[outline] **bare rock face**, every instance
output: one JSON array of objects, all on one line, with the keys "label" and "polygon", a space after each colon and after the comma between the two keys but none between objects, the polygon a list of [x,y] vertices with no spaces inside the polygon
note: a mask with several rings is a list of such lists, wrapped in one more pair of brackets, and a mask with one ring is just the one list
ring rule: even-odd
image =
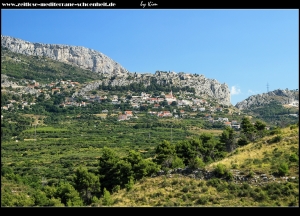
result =
[{"label": "bare rock face", "polygon": [[76,46],[58,45],[37,43],[33,43],[29,42],[19,39],[8,36],[1,35],[1,46],[5,47],[14,52],[23,54],[28,55],[41,56],[45,56],[61,62],[62,62],[78,66],[79,67],[90,70],[94,72],[103,74],[109,77],[117,75],[118,76],[129,72],[119,64],[103,54],[94,50],[82,47]]},{"label": "bare rock face", "polygon": [[150,85],[151,80],[155,79],[157,84],[161,85],[170,84],[175,87],[189,87],[195,89],[195,94],[204,98],[210,98],[214,99],[219,103],[225,105],[231,105],[230,98],[230,91],[226,83],[220,84],[216,79],[208,79],[203,76],[204,75],[169,72],[158,71],[154,74],[149,73],[145,74],[141,74],[131,73],[119,64],[103,54],[94,50],[77,46],[59,45],[36,43],[29,42],[8,36],[1,36],[1,45],[13,52],[27,55],[42,56],[51,58],[58,61],[74,65],[84,69],[87,69],[93,72],[102,74],[105,78],[100,81],[96,81],[89,84],[78,92],[79,95],[83,95],[88,91],[96,89],[102,82],[106,85],[109,84],[113,86],[123,86],[128,85],[134,82],[139,83],[143,83],[145,86]]},{"label": "bare rock face", "polygon": [[287,104],[289,104],[295,101],[299,101],[299,93],[298,89],[296,90],[290,90],[286,89],[284,90],[279,89],[266,93],[254,95],[253,95],[242,101],[236,104],[235,107],[241,110],[245,109],[249,109],[249,108],[261,106],[267,104],[268,104],[272,101],[275,101],[281,103],[282,105]]}]

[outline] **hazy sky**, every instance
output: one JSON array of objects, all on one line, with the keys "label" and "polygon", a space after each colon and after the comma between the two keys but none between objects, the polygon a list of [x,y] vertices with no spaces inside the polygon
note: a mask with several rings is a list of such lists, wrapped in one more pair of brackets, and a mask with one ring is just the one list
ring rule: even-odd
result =
[{"label": "hazy sky", "polygon": [[1,9],[1,34],[21,39],[35,43],[58,44],[82,46],[101,52],[114,60],[131,72],[143,72],[154,73],[158,70],[201,74],[210,79],[215,79],[221,83],[226,83],[231,90],[231,103],[234,105],[252,95],[267,92],[267,83],[270,91],[277,89],[298,89],[299,77],[299,9],[213,9],[136,9],[132,10],[126,9],[30,9]]}]

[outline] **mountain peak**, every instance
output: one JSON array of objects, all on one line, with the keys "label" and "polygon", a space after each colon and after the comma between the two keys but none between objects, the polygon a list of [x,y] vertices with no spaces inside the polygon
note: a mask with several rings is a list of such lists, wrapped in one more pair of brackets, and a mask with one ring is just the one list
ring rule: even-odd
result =
[{"label": "mountain peak", "polygon": [[[173,87],[181,87],[179,88],[189,87],[195,89],[195,95],[205,98],[210,98],[223,105],[231,105],[230,100],[230,91],[226,83],[220,84],[217,80],[205,78],[203,75],[179,72],[180,73],[162,71],[158,71],[154,74],[131,73],[119,64],[102,53],[85,47],[51,44],[33,43],[8,36],[1,35],[1,46],[4,47],[13,52],[26,55],[47,57],[57,61],[73,65],[103,75],[104,80],[100,81],[113,86],[115,85],[122,86],[131,84],[133,82],[142,83],[147,86],[154,79],[158,85],[169,85]],[[95,83],[88,85],[85,89],[90,89],[97,88],[99,81]]]}]

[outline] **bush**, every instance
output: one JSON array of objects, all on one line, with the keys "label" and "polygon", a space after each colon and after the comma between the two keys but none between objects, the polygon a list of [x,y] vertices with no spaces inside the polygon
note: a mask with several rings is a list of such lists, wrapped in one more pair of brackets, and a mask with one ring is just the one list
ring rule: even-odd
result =
[{"label": "bush", "polygon": [[254,177],[254,172],[251,170],[250,170],[247,176],[247,177],[252,178]]},{"label": "bush", "polygon": [[289,168],[288,164],[284,162],[280,163],[280,164],[278,168],[278,174],[281,176],[286,176],[284,175],[288,174]]},{"label": "bush", "polygon": [[297,155],[294,153],[292,153],[289,158],[289,161],[292,162],[298,162],[299,158],[298,155]]},{"label": "bush", "polygon": [[117,185],[113,187],[112,191],[113,193],[117,193],[120,189],[120,185]]},{"label": "bush", "polygon": [[231,165],[232,169],[237,169],[238,168],[238,164],[233,164]]},{"label": "bush", "polygon": [[182,189],[182,192],[187,193],[189,191],[189,187],[188,186],[184,186]]},{"label": "bush", "polygon": [[172,165],[171,165],[173,169],[176,168],[184,168],[185,166],[185,165],[182,159],[178,157],[174,157],[174,159],[172,161]]},{"label": "bush", "polygon": [[203,186],[201,190],[201,192],[205,193],[206,192],[208,191],[208,187],[207,186]]},{"label": "bush", "polygon": [[209,200],[210,199],[206,196],[200,196],[198,200],[196,202],[197,205],[203,205],[207,204],[207,203]]},{"label": "bush", "polygon": [[217,164],[217,165],[214,171],[217,177],[223,177],[228,180],[234,179],[233,178],[233,176],[231,172],[227,169],[225,165],[221,164]]},{"label": "bush", "polygon": [[278,135],[274,137],[267,142],[271,144],[272,143],[276,143],[281,141],[282,140],[282,136]]},{"label": "bush", "polygon": [[270,135],[281,134],[282,132],[280,128],[279,127],[275,127],[271,132],[270,130]]},{"label": "bush", "polygon": [[218,186],[221,182],[221,180],[217,178],[213,178],[207,181],[207,183],[208,186],[218,187]]},{"label": "bush", "polygon": [[189,165],[188,163],[189,168],[194,169],[202,168],[206,165],[205,164],[201,158],[197,157],[195,158],[193,158],[189,160]]},{"label": "bush", "polygon": [[103,198],[101,198],[102,205],[107,206],[111,206],[113,203],[113,201],[111,197],[110,192],[105,189],[107,188],[104,188],[103,194]]},{"label": "bush", "polygon": [[259,202],[260,201],[266,200],[268,197],[267,193],[264,191],[259,189],[259,190],[252,193],[252,198],[253,196],[254,200]]},{"label": "bush", "polygon": [[224,183],[220,183],[217,187],[218,188],[216,188],[218,192],[222,192],[226,190],[228,185],[227,184],[226,182],[222,182]]},{"label": "bush", "polygon": [[226,170],[226,166],[222,164],[217,164],[216,169],[215,167],[214,171],[216,175],[216,176],[221,177],[225,174]]},{"label": "bush", "polygon": [[132,176],[131,176],[129,181],[128,184],[125,185],[127,191],[129,191],[133,189],[134,184],[134,180]]}]

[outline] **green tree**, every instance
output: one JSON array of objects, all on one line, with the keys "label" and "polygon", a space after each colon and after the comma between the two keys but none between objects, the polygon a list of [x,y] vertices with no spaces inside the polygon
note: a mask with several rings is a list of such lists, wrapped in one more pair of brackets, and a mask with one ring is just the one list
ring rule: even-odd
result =
[{"label": "green tree", "polygon": [[241,126],[242,132],[246,134],[250,132],[253,132],[255,129],[254,125],[253,125],[248,117],[243,117],[241,122]]},{"label": "green tree", "polygon": [[[143,159],[140,153],[141,152],[138,152],[134,150],[130,150],[126,158],[124,159],[127,161],[133,166],[141,162]],[[133,171],[135,171],[134,169]]]},{"label": "green tree", "polygon": [[254,141],[256,138],[256,129],[248,117],[243,117],[241,124],[241,127],[242,131],[250,141]]},{"label": "green tree", "polygon": [[86,203],[87,202],[89,201],[91,197],[87,196],[89,195],[89,192],[99,192],[100,188],[100,184],[98,176],[97,177],[94,173],[88,172],[88,171],[86,167],[81,167],[81,166],[75,170],[74,182],[75,186],[74,186],[77,191],[84,195]]},{"label": "green tree", "polygon": [[220,143],[212,133],[203,133],[200,135],[200,139],[202,142],[202,144],[200,149],[201,155],[199,155],[203,160],[205,162],[211,162],[216,159],[221,158],[225,155],[223,153],[224,149],[224,145]]},{"label": "green tree", "polygon": [[105,188],[110,191],[111,191],[114,186],[119,184],[118,176],[116,176],[116,165],[119,161],[120,160],[118,156],[115,151],[107,147],[104,147],[102,153],[102,155],[99,160],[99,173],[101,185],[101,189],[103,190]]},{"label": "green tree", "polygon": [[263,137],[265,133],[266,123],[262,122],[261,120],[257,120],[254,125],[255,128],[257,132],[260,137]]},{"label": "green tree", "polygon": [[189,161],[188,167],[192,169],[195,169],[202,168],[206,165],[205,164],[202,159],[198,157],[194,157],[195,158],[191,158]]},{"label": "green tree", "polygon": [[225,128],[220,136],[220,142],[225,144],[226,148],[226,149],[228,152],[232,152],[236,147],[235,134],[234,130],[230,127],[226,126],[228,127],[225,127]]},{"label": "green tree", "polygon": [[159,165],[152,161],[147,159],[140,160],[138,164],[134,164],[133,168],[134,172],[133,173],[134,177],[136,180],[141,179],[144,177],[150,177],[150,176],[158,171],[159,171],[160,167]]},{"label": "green tree", "polygon": [[176,156],[175,146],[170,144],[170,142],[165,140],[157,146],[155,151],[156,155],[156,156],[154,160],[157,164],[161,165],[164,167],[170,167],[171,165],[171,161],[169,160],[175,156]]},{"label": "green tree", "polygon": [[117,163],[115,168],[114,169],[115,172],[114,173],[116,179],[117,179],[114,184],[113,187],[117,185],[121,185],[119,186],[124,187],[132,176],[133,175],[132,171],[132,167],[130,163],[124,160],[119,160]]},{"label": "green tree", "polygon": [[245,134],[241,134],[239,139],[238,140],[238,146],[243,146],[248,144],[249,142],[249,141],[246,136]]},{"label": "green tree", "polygon": [[50,204],[49,200],[46,195],[46,193],[38,189],[34,192],[33,196],[35,201],[35,206],[49,206]]},{"label": "green tree", "polygon": [[69,183],[67,182],[61,182],[58,187],[56,193],[56,198],[60,198],[62,203],[66,206],[83,206],[83,202],[78,191]]},{"label": "green tree", "polygon": [[259,131],[265,130],[266,126],[266,123],[262,122],[264,121],[258,120],[257,120],[254,125],[255,129]]},{"label": "green tree", "polygon": [[193,159],[195,159],[197,157],[201,157],[202,155],[201,149],[202,150],[203,150],[202,141],[201,139],[193,139],[189,140],[185,140],[177,143],[175,147],[176,151],[176,153],[183,161],[185,165],[188,165],[190,160]]}]

